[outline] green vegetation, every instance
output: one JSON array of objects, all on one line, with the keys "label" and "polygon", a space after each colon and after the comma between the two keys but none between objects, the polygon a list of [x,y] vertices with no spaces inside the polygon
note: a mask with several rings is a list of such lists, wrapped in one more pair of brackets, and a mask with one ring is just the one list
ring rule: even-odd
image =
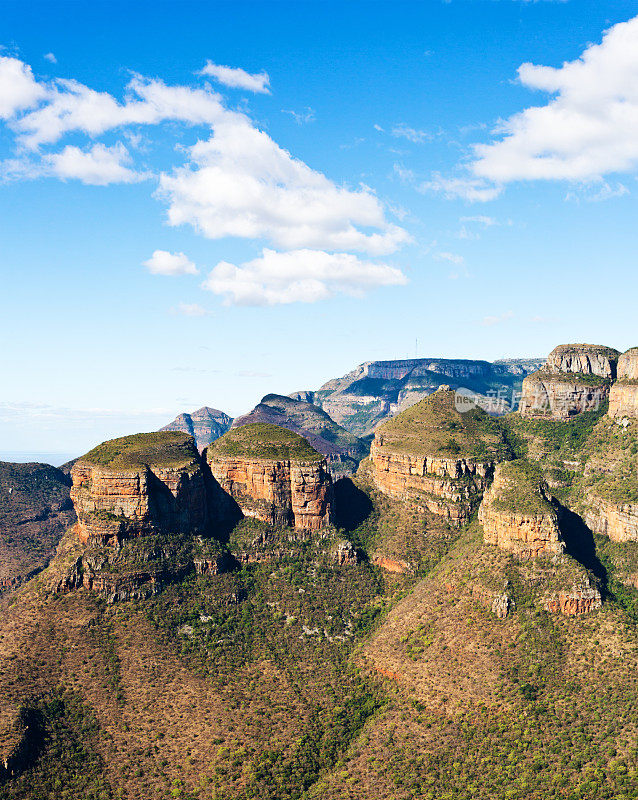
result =
[{"label": "green vegetation", "polygon": [[148,466],[171,468],[187,468],[192,469],[197,466],[197,453],[193,438],[186,433],[173,431],[160,431],[162,432],[140,433],[107,441],[90,450],[81,460],[97,466],[108,467],[114,469],[133,470]]},{"label": "green vegetation", "polygon": [[478,407],[460,414],[455,407],[455,391],[441,389],[383,424],[376,431],[382,442],[382,446],[392,451],[414,455],[437,455],[462,456],[486,461],[503,459],[512,456],[511,449],[505,437],[505,431],[501,420],[491,416]]},{"label": "green vegetation", "polygon": [[497,510],[535,515],[556,513],[554,507],[546,498],[543,492],[545,481],[542,470],[538,464],[524,459],[516,459],[499,465],[499,475],[505,484],[498,488],[496,497],[493,504]]},{"label": "green vegetation", "polygon": [[209,460],[218,456],[223,457],[239,457],[263,459],[300,461],[309,462],[323,460],[323,456],[311,447],[309,443],[299,435],[279,426],[266,423],[252,423],[231,430],[218,439],[208,447],[207,452]]},{"label": "green vegetation", "polygon": [[632,421],[626,427],[607,417],[601,420],[593,430],[583,450],[584,455],[589,458],[589,467],[582,483],[583,490],[591,488],[596,495],[613,503],[638,503],[638,422]]}]

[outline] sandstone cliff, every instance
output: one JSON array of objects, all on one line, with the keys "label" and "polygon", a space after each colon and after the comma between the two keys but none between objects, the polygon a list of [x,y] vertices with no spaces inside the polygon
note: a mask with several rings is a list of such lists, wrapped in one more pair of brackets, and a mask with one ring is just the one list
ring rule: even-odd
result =
[{"label": "sandstone cliff", "polygon": [[162,431],[182,431],[192,436],[195,440],[197,448],[200,452],[207,446],[229,430],[233,421],[231,417],[221,411],[206,406],[190,413],[182,413],[172,422],[160,429]]},{"label": "sandstone cliff", "polygon": [[448,384],[453,388],[466,388],[480,395],[484,403],[500,414],[511,409],[514,398],[520,389],[522,380],[526,375],[542,366],[544,359],[511,359],[494,362],[457,359],[419,358],[415,359],[365,362],[342,377],[329,381],[316,391],[295,392],[290,397],[308,401],[322,408],[335,421],[358,436],[367,436],[382,421],[410,407],[434,392],[442,384]]},{"label": "sandstone cliff", "polygon": [[612,348],[598,345],[574,344],[572,345],[560,345],[551,352],[543,369],[528,376],[523,381],[522,394],[519,410],[524,417],[546,417],[558,419],[566,419],[581,413],[598,409],[603,401],[608,397],[611,383],[615,378],[619,353]]},{"label": "sandstone cliff", "polygon": [[316,530],[330,524],[333,512],[333,487],[325,459],[296,433],[271,424],[255,423],[232,429],[206,449],[206,458],[214,478],[225,495],[232,499],[243,516],[253,517],[277,526],[292,526],[298,529]]},{"label": "sandstone cliff", "polygon": [[492,485],[485,493],[479,511],[479,519],[484,529],[484,542],[493,544],[524,559],[563,554],[565,547],[560,534],[557,505],[549,492],[539,468],[530,462],[520,459],[499,464],[496,468]]},{"label": "sandstone cliff", "polygon": [[71,495],[78,517],[78,534],[81,541],[118,545],[125,539],[160,532],[188,533],[206,532],[209,523],[204,473],[192,437],[180,432],[161,432],[134,435],[102,443],[77,461],[72,468],[73,485]]},{"label": "sandstone cliff", "polygon": [[442,389],[377,428],[370,455],[371,479],[378,489],[391,497],[403,500],[447,518],[453,526],[463,525],[478,504],[498,461],[512,456],[498,421],[489,417],[482,409],[475,408],[465,413],[458,412],[455,407],[455,392],[447,388]]},{"label": "sandstone cliff", "polygon": [[611,388],[609,402],[609,416],[619,419],[624,417],[633,418],[638,418],[638,348],[632,348],[621,355],[618,361],[617,375],[618,379]]},{"label": "sandstone cliff", "polygon": [[359,463],[368,453],[369,448],[363,441],[336,423],[320,408],[308,402],[274,394],[269,394],[250,412],[235,419],[232,425],[233,429],[251,423],[268,423],[291,430],[306,439],[314,449],[321,453],[326,459],[329,471],[335,478],[354,474]]}]

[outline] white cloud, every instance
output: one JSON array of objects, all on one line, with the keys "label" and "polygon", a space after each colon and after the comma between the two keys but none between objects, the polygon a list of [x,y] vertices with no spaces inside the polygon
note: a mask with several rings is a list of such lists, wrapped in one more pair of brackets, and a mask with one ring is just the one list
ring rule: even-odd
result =
[{"label": "white cloud", "polygon": [[197,303],[191,304],[180,302],[175,308],[171,309],[171,313],[184,316],[193,317],[200,317],[209,316],[212,314]]},{"label": "white cloud", "polygon": [[479,144],[474,147],[476,158],[470,167],[476,178],[505,183],[518,180],[559,179],[574,181],[591,181],[609,173],[630,171],[638,166],[638,16],[626,22],[617,24],[605,32],[601,43],[588,46],[579,58],[557,68],[526,63],[519,66],[518,77],[523,86],[555,95],[546,105],[530,107],[504,121],[496,132],[504,134],[503,138],[490,144]]},{"label": "white cloud", "polygon": [[433,137],[425,131],[412,128],[403,123],[399,123],[392,128],[392,136],[399,138],[404,138],[414,143],[422,143],[426,141],[430,141]]},{"label": "white cloud", "polygon": [[51,52],[47,52],[43,57],[47,61],[52,64],[57,64],[57,60],[56,56]]},{"label": "white cloud", "polygon": [[[255,128],[247,117],[237,113],[226,112],[207,141],[201,141],[189,149],[190,163],[160,177],[159,195],[169,201],[168,220],[171,225],[189,224],[208,238],[215,239],[227,236],[267,240],[284,249],[308,248],[363,251],[378,255],[392,252],[411,239],[405,230],[387,222],[382,204],[369,188],[353,190],[337,185],[280,147],[265,133]],[[360,229],[375,229],[379,232],[368,232]]]},{"label": "white cloud", "polygon": [[438,252],[433,254],[433,258],[438,261],[445,261],[459,266],[464,264],[465,260],[463,256],[450,252]]},{"label": "white cloud", "polygon": [[282,113],[288,114],[292,116],[296,123],[300,125],[315,121],[316,117],[315,112],[312,108],[306,107],[304,111],[298,112],[291,110],[282,109]]},{"label": "white cloud", "polygon": [[486,202],[497,198],[502,193],[502,187],[493,185],[484,180],[469,178],[446,178],[436,173],[430,181],[423,182],[416,188],[423,193],[431,191],[443,194],[448,199],[461,199],[471,202]]},{"label": "white cloud", "polygon": [[151,258],[143,263],[152,274],[172,276],[176,275],[197,274],[198,270],[193,262],[188,259],[184,253],[172,253],[168,251],[160,250],[155,250]]},{"label": "white cloud", "polygon": [[30,66],[15,58],[0,56],[0,119],[9,119],[20,111],[33,107],[37,103],[45,96],[45,89],[35,80]]},{"label": "white cloud", "polygon": [[211,77],[218,82],[228,87],[244,89],[257,93],[266,93],[270,94],[270,82],[269,75],[265,72],[254,74],[249,73],[242,69],[219,65],[213,63],[209,61],[199,74]]},{"label": "white cloud", "polygon": [[130,183],[142,180],[147,176],[133,171],[126,165],[130,163],[130,155],[125,147],[121,143],[111,147],[107,147],[101,144],[97,144],[85,151],[75,146],[67,146],[59,153],[46,156],[45,163],[50,169],[52,174],[62,179],[77,179],[86,184],[99,185],[106,185],[114,183]]},{"label": "white cloud", "polygon": [[486,228],[494,226],[499,224],[495,218],[489,216],[483,215],[477,215],[473,216],[464,216],[460,218],[460,223],[475,223],[481,225]]},{"label": "white cloud", "polygon": [[314,250],[301,250],[283,253],[265,249],[261,256],[239,266],[226,262],[218,263],[203,284],[204,288],[224,296],[226,305],[264,305],[268,306],[298,302],[311,303],[341,294],[360,296],[366,291],[381,286],[404,285],[408,280],[399,269],[387,265],[363,261],[349,253],[330,253]]}]

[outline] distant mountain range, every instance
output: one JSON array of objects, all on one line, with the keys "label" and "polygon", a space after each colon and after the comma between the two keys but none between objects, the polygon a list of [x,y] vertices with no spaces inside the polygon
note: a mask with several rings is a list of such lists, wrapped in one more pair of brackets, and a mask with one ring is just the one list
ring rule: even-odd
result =
[{"label": "distant mountain range", "polygon": [[233,419],[222,411],[205,406],[190,413],[182,413],[172,422],[159,430],[166,431],[182,431],[188,433],[195,438],[196,444],[200,451],[225,433],[230,429]]}]

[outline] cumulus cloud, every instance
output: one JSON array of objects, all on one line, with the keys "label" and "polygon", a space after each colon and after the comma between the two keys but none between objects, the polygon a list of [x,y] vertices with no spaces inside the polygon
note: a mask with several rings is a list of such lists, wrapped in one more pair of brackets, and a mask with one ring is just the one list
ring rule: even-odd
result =
[{"label": "cumulus cloud", "polygon": [[443,194],[448,199],[462,199],[471,202],[484,202],[495,199],[502,193],[502,186],[490,184],[486,180],[463,177],[446,178],[435,173],[431,180],[423,182],[417,187],[420,192],[425,193],[430,191]]},{"label": "cumulus cloud", "polygon": [[47,61],[52,64],[57,64],[57,60],[56,56],[51,52],[47,52],[43,57]]},{"label": "cumulus cloud", "polygon": [[45,96],[45,89],[35,80],[30,66],[15,58],[0,56],[0,119],[8,120],[20,111],[33,107]]},{"label": "cumulus cloud", "polygon": [[132,183],[145,179],[144,175],[136,172],[127,166],[131,160],[129,152],[121,143],[111,147],[107,147],[101,144],[97,144],[85,151],[75,146],[66,146],[60,153],[48,155],[44,161],[50,168],[50,173],[62,179],[76,179],[86,184],[99,185],[107,185],[113,183]]},{"label": "cumulus cloud", "polygon": [[142,264],[153,274],[171,276],[191,274],[197,274],[198,270],[193,262],[188,259],[184,253],[173,253],[163,250],[155,250],[150,258]]},{"label": "cumulus cloud", "polygon": [[499,128],[504,137],[494,143],[475,145],[476,158],[471,168],[476,177],[502,183],[520,180],[547,179],[564,179],[574,181],[590,181],[609,173],[633,170],[638,162],[638,16],[626,22],[617,24],[605,32],[600,43],[588,46],[579,58],[557,68],[526,63],[519,66],[518,79],[523,86],[555,95],[547,104],[528,108],[504,121]]},{"label": "cumulus cloud", "polygon": [[404,285],[408,280],[400,270],[389,265],[363,261],[349,253],[329,253],[321,251],[304,249],[285,253],[264,249],[261,256],[238,266],[227,262],[218,262],[202,286],[216,294],[225,296],[225,305],[268,306],[298,302],[311,303],[341,294],[360,296],[368,290],[381,286]]},{"label": "cumulus cloud", "polygon": [[228,236],[265,240],[285,249],[309,248],[362,251],[377,255],[390,253],[411,239],[405,230],[386,221],[383,205],[371,190],[365,187],[353,190],[337,185],[280,147],[265,132],[258,130],[244,115],[228,112],[215,126],[213,135],[207,141],[201,141],[189,149],[190,162],[185,166],[161,175],[159,195],[168,201],[168,220],[171,225],[189,224],[208,238],[216,239]]},{"label": "cumulus cloud", "polygon": [[210,60],[199,74],[211,77],[216,81],[228,87],[244,89],[257,93],[265,93],[270,94],[270,80],[269,75],[265,72],[251,74],[240,68],[236,68],[214,64]]}]

